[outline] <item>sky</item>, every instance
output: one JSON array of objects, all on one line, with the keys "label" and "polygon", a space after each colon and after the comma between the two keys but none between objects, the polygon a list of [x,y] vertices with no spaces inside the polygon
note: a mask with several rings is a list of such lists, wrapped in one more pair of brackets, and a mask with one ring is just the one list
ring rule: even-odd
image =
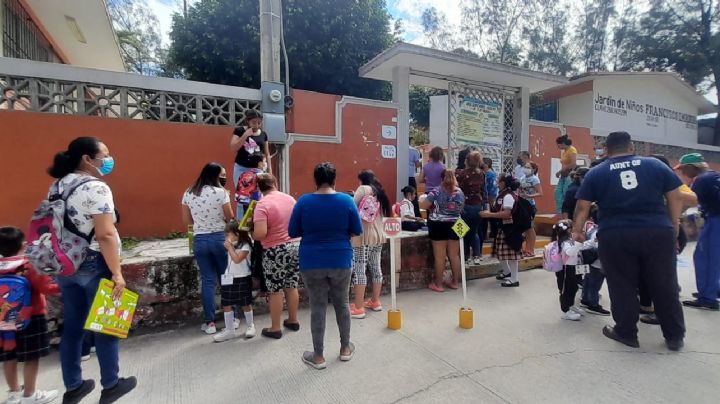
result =
[{"label": "sky", "polygon": [[[433,6],[446,15],[449,23],[457,27],[461,18],[461,0],[386,0],[389,13],[394,20],[402,19],[404,34],[404,41],[410,43],[421,45],[427,45],[423,32],[421,22],[421,17],[424,10]],[[173,12],[182,12],[183,0],[146,0],[158,18],[164,47],[169,46],[169,33],[171,29],[172,17]],[[714,103],[718,102],[714,90],[705,96]],[[193,4],[199,0],[187,0],[189,6]]]}]

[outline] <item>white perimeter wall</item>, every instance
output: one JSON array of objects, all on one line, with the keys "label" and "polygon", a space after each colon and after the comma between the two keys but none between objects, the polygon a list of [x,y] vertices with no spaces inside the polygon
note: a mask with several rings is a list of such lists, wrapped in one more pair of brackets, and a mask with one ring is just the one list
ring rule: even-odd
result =
[{"label": "white perimeter wall", "polygon": [[431,145],[447,148],[448,146],[448,121],[449,117],[448,106],[448,95],[442,95],[440,96],[430,96],[430,117],[429,140]]},{"label": "white perimeter wall", "polygon": [[558,118],[559,122],[569,126],[591,128],[593,121],[593,91],[587,91],[587,92],[566,97],[560,99],[558,107]]}]

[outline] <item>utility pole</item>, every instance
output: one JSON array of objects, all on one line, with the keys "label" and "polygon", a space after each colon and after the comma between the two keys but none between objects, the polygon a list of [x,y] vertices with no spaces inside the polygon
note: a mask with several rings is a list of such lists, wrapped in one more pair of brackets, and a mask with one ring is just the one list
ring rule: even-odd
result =
[{"label": "utility pole", "polygon": [[261,50],[260,54],[261,58],[261,81],[281,82],[280,69],[280,27],[282,15],[282,5],[281,0],[260,0],[260,32]]}]

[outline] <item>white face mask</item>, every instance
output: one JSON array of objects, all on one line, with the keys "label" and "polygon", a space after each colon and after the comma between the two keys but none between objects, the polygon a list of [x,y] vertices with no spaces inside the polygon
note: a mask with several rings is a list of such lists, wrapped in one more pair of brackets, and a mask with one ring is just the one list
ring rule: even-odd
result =
[{"label": "white face mask", "polygon": [[524,168],[523,171],[526,176],[530,176],[534,174],[533,170],[529,168]]}]

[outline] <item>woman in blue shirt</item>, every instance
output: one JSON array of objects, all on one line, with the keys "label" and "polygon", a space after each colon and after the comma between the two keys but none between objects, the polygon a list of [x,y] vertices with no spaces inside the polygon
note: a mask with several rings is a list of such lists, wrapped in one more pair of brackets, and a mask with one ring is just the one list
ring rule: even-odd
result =
[{"label": "woman in blue shirt", "polygon": [[298,200],[293,210],[289,225],[289,235],[293,238],[302,237],[300,244],[300,271],[309,296],[311,311],[311,330],[314,352],[305,351],[301,357],[305,363],[316,369],[324,369],[326,365],[324,354],[324,338],[328,297],[332,300],[336,315],[341,340],[340,361],[349,361],[354,355],[355,347],[350,341],[350,326],[349,291],[353,252],[350,240],[352,236],[362,235],[363,228],[357,208],[352,197],[335,191],[336,168],[332,163],[326,162],[315,166],[314,177],[317,188],[316,192],[304,195]]}]

